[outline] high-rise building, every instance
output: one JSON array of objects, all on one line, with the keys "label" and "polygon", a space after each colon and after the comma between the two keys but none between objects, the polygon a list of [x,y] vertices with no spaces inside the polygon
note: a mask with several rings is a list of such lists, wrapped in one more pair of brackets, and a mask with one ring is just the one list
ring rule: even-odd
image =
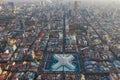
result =
[{"label": "high-rise building", "polygon": [[14,2],[8,2],[8,6],[7,4],[9,11],[10,9],[13,13],[14,11]]}]

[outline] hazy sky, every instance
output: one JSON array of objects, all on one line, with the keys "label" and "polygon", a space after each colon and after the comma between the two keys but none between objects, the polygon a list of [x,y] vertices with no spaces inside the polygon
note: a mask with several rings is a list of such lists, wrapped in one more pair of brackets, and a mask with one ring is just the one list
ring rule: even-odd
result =
[{"label": "hazy sky", "polygon": [[[120,0],[61,0],[60,1],[81,1],[94,2],[102,2],[106,3],[113,2],[113,1],[119,3],[120,3]],[[13,1],[18,3],[21,2],[38,2],[42,0],[5,0],[8,1]],[[48,0],[49,2],[51,0]],[[56,1],[52,0],[51,1]],[[59,0],[56,0],[57,1],[59,1]],[[43,0],[43,1],[44,1],[45,0]]]},{"label": "hazy sky", "polygon": [[[120,0],[80,0],[81,1],[108,1],[106,2],[113,1],[120,1]],[[26,1],[41,1],[39,0],[5,0],[8,1],[15,1],[20,2],[23,1],[21,2]],[[74,1],[76,0],[72,0],[70,1]],[[67,0],[65,0],[65,1],[66,1]],[[78,0],[78,1],[79,1],[79,0]]]}]

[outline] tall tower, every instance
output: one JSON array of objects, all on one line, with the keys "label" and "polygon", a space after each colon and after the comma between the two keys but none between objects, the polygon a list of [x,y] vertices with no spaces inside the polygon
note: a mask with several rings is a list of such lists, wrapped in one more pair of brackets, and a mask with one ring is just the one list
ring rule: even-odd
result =
[{"label": "tall tower", "polygon": [[78,5],[78,1],[74,1],[74,9],[75,15],[77,15]]}]

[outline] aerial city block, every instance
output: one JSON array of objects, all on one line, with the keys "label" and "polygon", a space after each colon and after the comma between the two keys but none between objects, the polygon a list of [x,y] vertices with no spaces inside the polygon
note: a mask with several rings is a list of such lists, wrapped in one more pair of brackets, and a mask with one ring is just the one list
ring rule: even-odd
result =
[{"label": "aerial city block", "polygon": [[120,5],[120,1],[114,0],[0,0],[0,80],[120,80]]}]

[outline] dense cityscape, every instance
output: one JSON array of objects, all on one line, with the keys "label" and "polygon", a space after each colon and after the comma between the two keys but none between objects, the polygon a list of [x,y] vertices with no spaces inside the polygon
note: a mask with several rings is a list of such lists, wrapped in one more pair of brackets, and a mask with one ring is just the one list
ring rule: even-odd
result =
[{"label": "dense cityscape", "polygon": [[92,0],[63,0],[34,0],[38,2],[31,1],[33,0],[27,1],[27,0],[20,2],[14,1],[0,0],[0,80],[120,80],[120,22],[120,8],[119,3],[112,1],[107,3],[103,2],[97,1],[92,2]]}]

